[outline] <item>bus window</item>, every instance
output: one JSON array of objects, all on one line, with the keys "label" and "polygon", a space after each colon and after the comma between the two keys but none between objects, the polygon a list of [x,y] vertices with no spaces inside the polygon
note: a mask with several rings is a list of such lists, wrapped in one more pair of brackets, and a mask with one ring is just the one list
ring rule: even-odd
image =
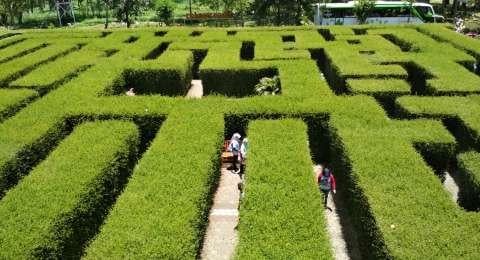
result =
[{"label": "bus window", "polygon": [[433,12],[431,8],[427,6],[416,6],[415,9],[423,16],[431,16],[429,17],[433,16]]},{"label": "bus window", "polygon": [[425,6],[415,6],[415,9],[422,19],[426,22],[432,22],[434,21],[433,16],[433,11],[431,7]]},{"label": "bus window", "polygon": [[342,18],[343,16],[343,9],[333,9],[331,10],[332,12],[332,17],[338,18]]},{"label": "bus window", "polygon": [[355,17],[355,15],[353,11],[353,9],[345,9],[344,12],[344,17]]}]

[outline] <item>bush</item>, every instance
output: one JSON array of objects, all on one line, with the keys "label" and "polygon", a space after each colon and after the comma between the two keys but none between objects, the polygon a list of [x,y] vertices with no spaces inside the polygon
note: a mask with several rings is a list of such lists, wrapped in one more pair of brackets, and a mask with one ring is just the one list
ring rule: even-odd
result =
[{"label": "bush", "polygon": [[261,78],[259,83],[255,85],[255,92],[259,95],[275,95],[280,93],[280,80],[278,76],[275,76],[272,78],[267,77]]}]

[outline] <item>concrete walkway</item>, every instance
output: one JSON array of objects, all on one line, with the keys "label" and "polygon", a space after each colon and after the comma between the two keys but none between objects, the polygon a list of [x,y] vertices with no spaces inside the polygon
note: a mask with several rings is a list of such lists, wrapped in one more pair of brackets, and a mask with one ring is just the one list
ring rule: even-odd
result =
[{"label": "concrete walkway", "polygon": [[209,217],[209,221],[201,255],[201,259],[227,260],[232,258],[238,241],[238,233],[236,229],[239,219],[238,209],[240,197],[240,192],[238,189],[238,185],[240,182],[240,176],[226,169],[232,164],[222,164],[220,182],[217,190],[215,194],[214,200]]},{"label": "concrete walkway", "polygon": [[191,85],[191,87],[188,92],[186,96],[186,98],[194,98],[194,99],[203,97],[203,85],[201,80],[192,80]]},{"label": "concrete walkway", "polygon": [[458,200],[459,188],[451,174],[449,172],[445,172],[445,179],[443,183],[444,189],[449,192],[453,201],[457,204],[458,204]]},{"label": "concrete walkway", "polygon": [[[358,243],[358,237],[349,218],[346,213],[345,206],[342,202],[342,196],[344,196],[338,189],[336,194],[330,193],[327,202],[327,207],[324,211],[324,216],[326,220],[327,230],[330,240],[331,247],[335,260],[348,260],[352,259],[354,260],[361,259],[361,255]],[[317,166],[314,166],[314,171],[316,170]],[[337,186],[342,184],[337,182]],[[323,200],[323,196],[319,199]]]},{"label": "concrete walkway", "polygon": [[331,246],[334,254],[334,258],[337,260],[362,259],[357,240],[357,235],[353,228],[349,218],[345,214],[344,210],[342,208],[341,203],[338,203],[338,192],[337,195],[329,196],[327,203],[328,208],[324,212],[327,225],[327,229],[330,239]]}]

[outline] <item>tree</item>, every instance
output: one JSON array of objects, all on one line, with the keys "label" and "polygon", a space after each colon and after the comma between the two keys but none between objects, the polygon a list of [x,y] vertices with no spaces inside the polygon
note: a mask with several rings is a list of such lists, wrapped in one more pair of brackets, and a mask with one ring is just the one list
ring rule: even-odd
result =
[{"label": "tree", "polygon": [[199,3],[210,8],[211,9],[217,11],[229,12],[240,13],[245,11],[245,9],[249,7],[251,1],[249,0],[198,0]]},{"label": "tree", "polygon": [[413,2],[414,4],[415,0],[407,0],[409,4],[409,12],[408,23],[410,23],[412,15],[413,7]]},{"label": "tree", "polygon": [[155,9],[157,18],[159,22],[163,22],[167,25],[169,25],[171,20],[172,20],[175,8],[175,7],[174,3],[170,0],[157,0]]},{"label": "tree", "polygon": [[27,10],[28,8],[28,1],[24,0],[0,0],[0,11],[1,15],[5,21],[6,25],[11,25],[15,24],[15,19],[17,16],[19,24],[20,23],[22,23],[23,12]]},{"label": "tree", "polygon": [[115,6],[118,2],[119,1],[113,0],[102,0],[105,6],[105,21],[104,28],[107,29],[109,24],[109,10],[113,10]]},{"label": "tree", "polygon": [[151,1],[145,0],[118,0],[118,5],[116,5],[117,18],[127,24],[127,28],[131,28],[130,27],[133,21],[134,21],[132,17],[140,15],[149,5]]},{"label": "tree", "polygon": [[355,3],[354,8],[354,13],[358,20],[360,24],[364,24],[366,21],[369,15],[371,14],[375,7],[375,0],[359,0]]},{"label": "tree", "polygon": [[312,4],[318,0],[254,0],[252,7],[254,12],[255,18],[259,24],[270,24],[272,23],[276,25],[297,25],[301,24],[302,18],[305,14],[312,11]]}]

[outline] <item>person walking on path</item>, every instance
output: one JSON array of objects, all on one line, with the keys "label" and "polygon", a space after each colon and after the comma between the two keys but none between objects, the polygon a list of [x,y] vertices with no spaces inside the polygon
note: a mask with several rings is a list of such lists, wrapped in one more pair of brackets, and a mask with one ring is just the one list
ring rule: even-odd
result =
[{"label": "person walking on path", "polygon": [[246,162],[248,150],[248,138],[245,137],[242,141],[242,143],[240,149],[240,155],[239,153],[240,159],[239,157],[240,165],[240,177],[241,179],[243,174],[244,174]]},{"label": "person walking on path", "polygon": [[241,193],[241,197],[245,196],[244,195],[244,181],[243,176],[245,173],[245,169],[247,156],[248,148],[248,138],[244,138],[241,145],[240,150],[239,158],[240,162],[240,171],[239,173],[240,181],[238,184],[238,188]]},{"label": "person walking on path", "polygon": [[241,135],[238,133],[234,133],[230,141],[229,148],[228,146],[228,151],[232,152],[233,156],[232,169],[233,172],[238,174],[240,171],[237,165],[239,160],[240,148],[240,143]]},{"label": "person walking on path", "polygon": [[317,171],[316,177],[317,185],[319,185],[320,192],[321,191],[324,195],[324,207],[327,208],[327,202],[330,191],[333,191],[333,194],[336,194],[336,182],[333,174],[330,169],[320,166]]}]

